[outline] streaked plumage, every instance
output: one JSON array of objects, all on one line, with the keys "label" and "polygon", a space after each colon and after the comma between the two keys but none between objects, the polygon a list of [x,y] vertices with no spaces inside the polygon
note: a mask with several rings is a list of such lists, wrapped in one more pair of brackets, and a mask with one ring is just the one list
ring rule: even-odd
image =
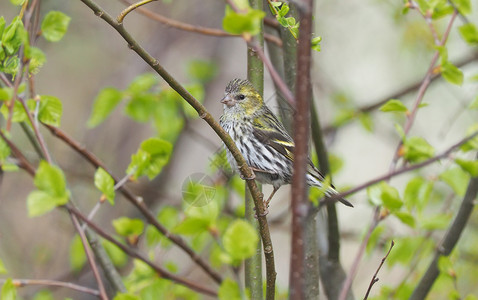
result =
[{"label": "streaked plumage", "polygon": [[[221,101],[224,105],[224,113],[220,119],[220,124],[229,134],[244,157],[247,163],[253,170],[259,182],[273,185],[274,190],[268,200],[268,202],[280,186],[291,183],[292,179],[294,142],[281,123],[268,107],[264,103],[261,96],[248,80],[234,79],[226,86],[225,96]],[[317,170],[309,159],[308,172],[306,176],[308,185],[321,187],[324,179],[323,175]],[[233,169],[237,171],[236,161],[227,149],[227,158]],[[332,185],[326,192],[327,197],[338,193]],[[346,199],[339,200],[347,206],[353,206]]]}]

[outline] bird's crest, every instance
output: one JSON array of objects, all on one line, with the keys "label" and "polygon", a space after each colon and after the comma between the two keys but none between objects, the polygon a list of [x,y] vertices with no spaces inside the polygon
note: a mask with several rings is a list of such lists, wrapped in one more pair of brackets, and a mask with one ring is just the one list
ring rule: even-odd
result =
[{"label": "bird's crest", "polygon": [[225,90],[227,94],[228,93],[235,92],[240,92],[242,88],[247,87],[251,89],[255,90],[255,89],[251,83],[247,80],[241,79],[236,79],[238,78],[231,80],[227,85]]}]

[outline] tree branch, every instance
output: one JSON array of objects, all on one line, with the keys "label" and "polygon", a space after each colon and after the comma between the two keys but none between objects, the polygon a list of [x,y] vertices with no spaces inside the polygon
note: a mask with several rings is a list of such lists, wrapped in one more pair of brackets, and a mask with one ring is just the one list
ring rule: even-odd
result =
[{"label": "tree branch", "polygon": [[[125,186],[121,186],[119,190],[131,204],[132,204],[141,212],[148,222],[152,225],[167,238],[189,255],[191,259],[209,275],[213,279],[219,284],[222,280],[222,276],[219,274],[190,247],[187,244],[182,237],[171,233],[165,226],[158,222],[154,215],[140,198],[136,196]],[[82,146],[60,129],[49,125],[44,124],[51,132],[54,135],[63,141],[87,160],[91,164],[96,168],[102,167],[114,180],[116,184],[120,180],[112,174],[103,162],[102,162],[92,153]]]},{"label": "tree branch", "polygon": [[377,278],[378,273],[383,265],[385,261],[389,255],[394,245],[394,241],[392,239],[390,247],[388,251],[384,257],[383,257],[379,266],[373,276],[366,293],[364,299],[364,300],[368,299],[369,294],[374,284],[379,281],[378,276]]},{"label": "tree branch", "polygon": [[[12,279],[13,284],[17,287],[22,287],[32,285],[50,286],[61,287],[70,289],[89,294],[96,296],[100,296],[100,291],[83,286],[68,282],[40,279]],[[6,280],[0,278],[0,283],[4,283]]]},{"label": "tree branch", "polygon": [[[223,30],[194,25],[182,22],[172,19],[168,18],[164,16],[141,7],[137,7],[136,10],[143,15],[153,20],[157,21],[170,27],[185,31],[197,33],[205,35],[220,37],[242,37],[239,35],[231,34]],[[282,41],[278,38],[270,34],[264,34],[264,39],[275,44],[280,47],[282,46]],[[119,0],[127,5],[132,5],[126,0]],[[272,21],[268,21],[269,24],[276,24]]]},{"label": "tree branch", "polygon": [[308,203],[306,178],[308,159],[308,144],[310,124],[310,107],[309,103],[311,95],[311,80],[310,76],[311,54],[312,16],[313,0],[303,0],[303,7],[299,7],[300,23],[300,27],[297,54],[297,64],[296,89],[295,99],[297,112],[294,117],[294,142],[295,146],[294,151],[292,186],[291,190],[292,196],[291,202],[292,218],[292,225],[291,250],[289,282],[291,299],[305,299],[305,276],[304,227],[307,217],[308,207],[311,203]]},{"label": "tree branch", "polygon": [[429,292],[432,286],[439,274],[438,261],[441,256],[449,256],[459,239],[473,211],[475,204],[475,200],[478,193],[478,176],[470,179],[467,190],[455,219],[448,230],[440,245],[436,248],[434,257],[428,268],[410,297],[410,300],[415,300],[424,299]]},{"label": "tree branch", "polygon": [[144,262],[157,272],[160,277],[176,282],[198,292],[211,296],[217,296],[217,293],[196,283],[171,273],[166,270],[155,264],[142,254],[131,248],[119,242],[114,238],[110,235],[104,231],[98,226],[91,221],[85,216],[77,209],[73,207],[67,207],[68,210],[74,215],[80,219],[85,223],[100,236],[114,244],[130,257],[136,258]]}]

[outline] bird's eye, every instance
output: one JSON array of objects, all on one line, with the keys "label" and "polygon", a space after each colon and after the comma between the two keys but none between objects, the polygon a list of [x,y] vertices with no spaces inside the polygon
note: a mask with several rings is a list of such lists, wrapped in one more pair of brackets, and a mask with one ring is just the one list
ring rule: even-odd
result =
[{"label": "bird's eye", "polygon": [[237,99],[240,100],[244,100],[245,99],[245,95],[241,94],[237,96]]}]

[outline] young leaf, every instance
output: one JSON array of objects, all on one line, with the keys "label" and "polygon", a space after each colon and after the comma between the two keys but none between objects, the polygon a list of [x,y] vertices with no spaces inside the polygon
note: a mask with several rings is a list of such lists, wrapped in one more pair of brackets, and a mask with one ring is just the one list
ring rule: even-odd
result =
[{"label": "young leaf", "polygon": [[132,175],[135,179],[143,175],[147,175],[151,179],[152,179],[159,174],[164,166],[168,163],[172,150],[172,145],[168,142],[160,139],[154,138],[150,138],[142,143],[137,153],[132,155],[131,163],[129,165],[126,172]]},{"label": "young leaf", "polygon": [[188,74],[192,79],[200,82],[201,83],[206,83],[213,79],[216,75],[218,69],[217,64],[211,61],[197,60],[191,60],[188,65]]},{"label": "young leaf", "polygon": [[0,258],[0,274],[6,274],[7,272],[7,271],[2,260]]},{"label": "young leaf", "polygon": [[403,204],[403,203],[396,188],[392,187],[383,181],[380,185],[381,191],[381,197],[383,205],[388,209],[392,211],[399,209],[400,209]]},{"label": "young leaf", "polygon": [[138,76],[131,82],[126,91],[134,95],[143,93],[149,91],[152,87],[158,83],[158,78],[155,74],[151,73],[146,73]]},{"label": "young leaf", "polygon": [[414,163],[422,161],[430,158],[434,156],[435,151],[433,147],[422,137],[411,137],[406,139],[403,145],[403,158],[409,162]]},{"label": "young leaf", "polygon": [[55,166],[51,165],[44,161],[41,161],[38,169],[35,175],[34,183],[38,190],[31,192],[27,199],[27,204],[28,212],[30,217],[41,215],[53,209],[54,207],[66,204],[68,201],[70,193],[66,188],[66,182],[62,170]]},{"label": "young leaf", "polygon": [[471,161],[467,160],[463,160],[463,159],[458,158],[454,160],[462,169],[468,173],[473,177],[477,177],[478,175],[478,160]]},{"label": "young leaf", "polygon": [[[22,44],[28,40],[27,33],[21,20],[17,15],[8,27],[5,28],[1,41],[3,47],[6,55],[11,56],[15,54],[19,49]],[[18,57],[15,58],[18,60]]]},{"label": "young leaf", "polygon": [[32,74],[37,74],[39,70],[43,65],[46,61],[46,57],[43,51],[40,49],[36,47],[28,47],[25,52],[25,56],[29,59],[29,72]]},{"label": "young leaf", "polygon": [[472,9],[471,2],[470,0],[454,0],[453,2],[456,6],[461,14],[466,15],[470,14]]},{"label": "young leaf", "polygon": [[462,71],[455,66],[451,63],[447,61],[441,64],[441,73],[444,79],[453,84],[460,85],[462,85],[464,76],[463,75]]},{"label": "young leaf", "polygon": [[380,107],[380,111],[387,112],[406,112],[409,110],[408,109],[400,100],[396,99],[392,99],[388,101],[385,104]]},{"label": "young leaf", "polygon": [[61,101],[57,98],[53,96],[42,95],[40,98],[40,105],[38,115],[39,120],[43,123],[57,127],[59,127],[62,114],[62,105]]},{"label": "young leaf", "polygon": [[10,2],[14,5],[18,6],[23,5],[23,2],[24,4],[25,0],[10,0]]},{"label": "young leaf", "polygon": [[10,278],[6,280],[2,287],[0,295],[0,299],[5,300],[14,300],[17,298],[17,294],[15,286],[11,278]]},{"label": "young leaf", "polygon": [[472,23],[468,23],[459,27],[459,31],[461,36],[467,43],[471,45],[475,45],[478,44],[478,30],[474,24]]},{"label": "young leaf", "polygon": [[245,13],[236,13],[231,9],[227,9],[226,14],[223,20],[223,26],[224,30],[232,34],[244,34],[255,35],[259,33],[261,29],[262,20],[266,14],[262,10],[250,9]]},{"label": "young leaf", "polygon": [[[54,298],[52,292],[48,290],[42,290],[35,294],[33,300],[54,300]],[[67,298],[63,299],[66,300],[67,300]]]},{"label": "young leaf", "polygon": [[62,39],[68,28],[69,23],[71,19],[70,17],[63,13],[58,11],[49,11],[43,20],[41,26],[41,32],[45,39],[51,42],[56,42]]},{"label": "young leaf", "polygon": [[478,96],[476,97],[475,98],[471,103],[470,102],[469,109],[471,109],[478,110]]},{"label": "young leaf", "polygon": [[393,213],[401,222],[411,227],[411,228],[415,228],[415,219],[413,215],[407,212],[402,211],[398,211]]},{"label": "young leaf", "polygon": [[239,262],[244,259],[248,258],[254,255],[257,244],[259,240],[257,233],[253,227],[247,221],[241,220],[235,220],[227,229],[223,237],[223,244],[226,251],[234,260]]},{"label": "young leaf", "polygon": [[451,168],[445,171],[439,175],[439,178],[450,186],[458,196],[464,196],[469,179],[469,175],[464,171],[460,168],[456,167],[455,168]]},{"label": "young leaf", "polygon": [[73,271],[77,272],[81,270],[85,264],[87,260],[87,259],[81,239],[79,235],[75,235],[72,240],[70,244],[69,252],[69,256],[70,266]]},{"label": "young leaf", "polygon": [[9,156],[11,152],[9,147],[7,143],[2,139],[0,137],[0,164],[3,164],[8,156]]},{"label": "young leaf", "polygon": [[141,298],[140,297],[133,294],[127,293],[119,293],[112,299],[115,300],[141,300]]},{"label": "young leaf", "polygon": [[219,300],[240,300],[242,299],[240,290],[238,285],[237,282],[233,281],[232,279],[226,278],[221,284],[219,288],[218,295]]},{"label": "young leaf", "polygon": [[100,92],[96,98],[94,103],[92,113],[88,121],[87,125],[91,128],[95,127],[104,121],[122,99],[123,97],[123,93],[115,88],[108,87],[100,91]]},{"label": "young leaf", "polygon": [[115,194],[114,183],[114,179],[102,168],[98,168],[96,172],[95,171],[94,182],[95,186],[99,189],[110,203],[112,205],[114,205]]},{"label": "young leaf", "polygon": [[117,233],[123,236],[138,236],[143,232],[144,228],[144,223],[142,220],[138,219],[131,219],[127,217],[121,217],[112,221],[112,224],[115,229]]},{"label": "young leaf", "polygon": [[121,267],[125,265],[128,261],[128,257],[119,247],[107,240],[103,239],[102,244],[109,257],[110,257],[113,263],[116,267]]},{"label": "young leaf", "polygon": [[420,228],[427,230],[443,230],[447,228],[449,224],[451,219],[451,215],[445,214],[437,214],[430,217],[424,218],[425,219],[419,221],[419,224]]}]

